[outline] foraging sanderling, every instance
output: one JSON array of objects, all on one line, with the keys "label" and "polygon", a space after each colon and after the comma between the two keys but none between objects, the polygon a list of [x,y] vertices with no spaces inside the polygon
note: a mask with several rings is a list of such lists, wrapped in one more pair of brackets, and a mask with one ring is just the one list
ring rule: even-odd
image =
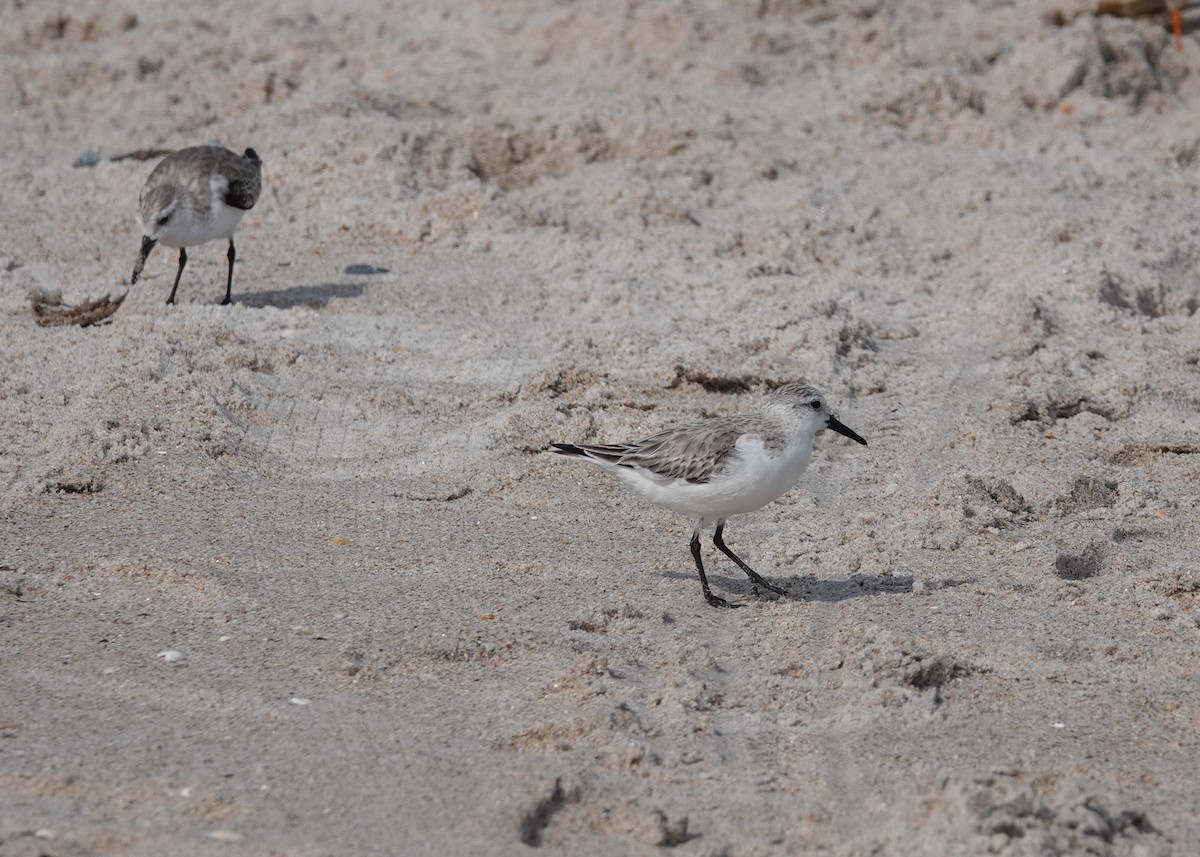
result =
[{"label": "foraging sanderling", "polygon": [[611,472],[652,503],[692,517],[695,521],[690,546],[706,601],[714,607],[739,607],[711,593],[701,558],[700,532],[715,525],[713,544],[739,566],[755,585],[780,594],[785,593],[755,572],[723,542],[723,530],[728,517],[755,511],[782,496],[797,484],[810,460],[815,435],[828,428],[865,446],[867,441],[832,416],[823,393],[812,386],[792,382],[773,391],[756,412],[704,419],[668,428],[641,440],[611,445],[553,443],[552,451],[565,456],[584,458]]},{"label": "foraging sanderling", "polygon": [[227,287],[222,304],[230,304],[235,251],[233,233],[244,214],[254,206],[260,195],[262,162],[254,149],[247,149],[242,156],[220,146],[199,146],[176,151],[159,163],[148,178],[139,197],[139,218],[143,233],[141,249],[131,277],[131,285],[137,282],[147,258],[156,243],[179,250],[178,271],[167,303],[172,305],[187,260],[186,247],[224,238],[229,239]]}]

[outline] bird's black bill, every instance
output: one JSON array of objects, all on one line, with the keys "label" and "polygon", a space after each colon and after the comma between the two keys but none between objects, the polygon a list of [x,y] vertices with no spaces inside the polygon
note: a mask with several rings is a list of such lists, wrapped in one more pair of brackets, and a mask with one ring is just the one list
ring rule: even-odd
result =
[{"label": "bird's black bill", "polygon": [[827,424],[827,428],[836,432],[863,445],[867,445],[866,440],[849,428],[835,418],[831,416]]},{"label": "bird's black bill", "polygon": [[157,242],[148,236],[144,236],[142,242],[139,256],[132,273],[130,283],[135,285],[142,272],[145,263],[149,254]]}]

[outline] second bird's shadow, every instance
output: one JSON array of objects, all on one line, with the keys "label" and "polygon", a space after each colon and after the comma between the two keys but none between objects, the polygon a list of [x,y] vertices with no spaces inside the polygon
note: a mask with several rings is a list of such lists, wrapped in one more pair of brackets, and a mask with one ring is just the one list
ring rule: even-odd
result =
[{"label": "second bird's shadow", "polygon": [[270,306],[283,309],[298,307],[323,308],[336,299],[359,298],[365,290],[365,284],[344,282],[296,286],[281,289],[235,294],[234,301],[245,306],[261,308]]}]

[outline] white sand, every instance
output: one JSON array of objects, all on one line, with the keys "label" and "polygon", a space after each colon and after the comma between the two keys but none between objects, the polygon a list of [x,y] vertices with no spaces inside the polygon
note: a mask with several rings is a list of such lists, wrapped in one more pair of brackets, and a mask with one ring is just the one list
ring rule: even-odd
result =
[{"label": "white sand", "polygon": [[[1190,31],[1178,53],[1162,20],[1100,18],[1048,3],[791,2],[127,3],[6,3],[0,12],[1,186],[0,304],[0,855],[505,855],[518,853],[744,855],[1195,854],[1199,716],[1200,209],[1200,43]],[[704,604],[686,546],[691,522],[643,504],[602,473],[544,453],[551,440],[624,440],[688,417],[747,409],[772,386],[799,378],[825,385],[839,417],[871,442],[866,449],[827,434],[800,489],[727,529],[729,545],[793,597],[757,600],[740,571],[705,544],[714,589],[749,606],[720,612]],[[111,323],[85,329],[36,326],[28,290],[61,289],[68,302],[124,292],[139,246],[135,199],[154,162],[112,156],[214,142],[259,151],[265,163],[265,194],[239,230],[233,307],[222,307],[225,244],[193,248],[175,307],[166,307],[175,254],[160,247]]]}]

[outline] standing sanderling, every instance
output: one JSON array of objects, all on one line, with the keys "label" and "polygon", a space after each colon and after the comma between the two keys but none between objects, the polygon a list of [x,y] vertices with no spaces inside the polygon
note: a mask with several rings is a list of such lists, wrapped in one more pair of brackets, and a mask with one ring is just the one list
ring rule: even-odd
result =
[{"label": "standing sanderling", "polygon": [[591,461],[614,474],[653,503],[696,519],[690,546],[706,600],[714,607],[740,607],[712,594],[701,561],[700,531],[715,524],[713,544],[739,566],[756,585],[783,595],[783,591],[764,579],[726,546],[722,535],[728,517],[752,512],[781,497],[798,483],[811,458],[814,435],[828,428],[866,446],[866,440],[834,418],[820,389],[792,382],[773,391],[758,412],[713,418],[677,425],[638,441],[611,445],[551,444],[554,452]]},{"label": "standing sanderling", "polygon": [[179,249],[178,271],[167,303],[172,305],[187,260],[186,247],[224,238],[229,238],[227,289],[222,304],[230,304],[235,251],[233,233],[245,212],[254,206],[260,195],[262,163],[254,149],[247,149],[242,156],[220,146],[199,146],[176,151],[159,163],[149,176],[139,198],[139,218],[143,233],[140,253],[131,277],[131,285],[137,282],[147,258],[156,243]]}]

